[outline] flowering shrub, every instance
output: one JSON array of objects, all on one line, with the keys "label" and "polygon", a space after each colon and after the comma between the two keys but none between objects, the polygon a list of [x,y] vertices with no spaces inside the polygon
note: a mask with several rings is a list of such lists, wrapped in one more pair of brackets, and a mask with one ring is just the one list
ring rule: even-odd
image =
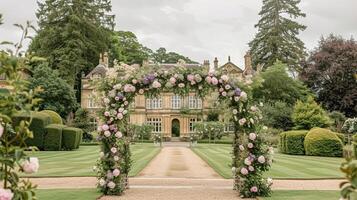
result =
[{"label": "flowering shrub", "polygon": [[[98,127],[99,139],[102,143],[102,151],[97,165],[98,179],[98,186],[104,194],[110,194],[119,195],[123,193],[127,184],[127,177],[131,165],[129,144],[131,137],[127,130],[129,117],[128,113],[129,105],[134,99],[137,94],[144,94],[149,97],[156,97],[163,91],[172,91],[181,96],[189,95],[189,92],[196,91],[197,95],[203,98],[213,89],[218,91],[220,100],[225,101],[229,101],[233,112],[236,129],[233,157],[233,166],[241,173],[236,173],[235,178],[236,187],[243,197],[254,197],[260,195],[269,195],[271,182],[262,178],[262,173],[268,170],[271,160],[269,152],[272,150],[265,146],[258,134],[259,130],[258,122],[261,118],[260,110],[254,106],[250,106],[247,93],[243,91],[229,80],[228,76],[211,73],[206,73],[197,69],[177,68],[170,72],[160,68],[146,74],[129,75],[124,79],[113,77],[103,80],[100,85],[100,89],[104,95],[103,98],[103,109],[101,113],[103,123]],[[113,173],[118,169],[121,173]],[[250,165],[243,163],[247,160]]]},{"label": "flowering shrub", "polygon": [[0,181],[3,186],[0,190],[0,200],[23,199],[36,199],[34,190],[36,187],[28,180],[24,179],[20,180],[18,174],[20,172],[31,174],[37,172],[39,167],[39,162],[37,158],[29,158],[24,151],[26,147],[25,140],[33,137],[33,135],[29,128],[31,117],[19,121],[15,123],[14,116],[19,113],[26,113],[31,116],[30,111],[39,100],[33,97],[37,91],[27,91],[27,82],[23,79],[21,74],[24,70],[26,65],[26,58],[20,58],[12,57],[5,53],[0,51],[0,75],[5,75],[6,79],[7,89],[2,89],[0,92],[0,173]]}]

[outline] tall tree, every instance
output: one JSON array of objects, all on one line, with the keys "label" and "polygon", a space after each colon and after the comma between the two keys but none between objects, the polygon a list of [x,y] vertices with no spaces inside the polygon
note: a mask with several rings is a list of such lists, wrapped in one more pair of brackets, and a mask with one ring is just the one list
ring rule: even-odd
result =
[{"label": "tall tree", "polygon": [[254,65],[262,64],[266,68],[271,66],[278,60],[279,60],[288,65],[289,69],[293,72],[300,71],[299,62],[306,56],[304,43],[296,36],[307,27],[293,20],[299,17],[305,17],[305,14],[299,9],[298,5],[301,0],[263,0],[263,6],[261,11],[259,14],[261,18],[255,26],[258,30],[258,32],[253,40],[249,44],[250,47]]},{"label": "tall tree", "polygon": [[133,32],[127,31],[117,31],[113,33],[111,40],[111,56],[115,59],[120,62],[123,62],[127,64],[142,64],[143,61],[149,59],[150,55],[152,54],[152,50],[140,44],[136,36]]},{"label": "tall tree", "polygon": [[174,52],[166,52],[168,51],[164,48],[162,47],[158,49],[153,53],[151,58],[154,62],[159,63],[176,63],[181,59],[188,63],[197,63],[197,62],[192,60],[189,58]]},{"label": "tall tree", "polygon": [[346,40],[341,37],[331,35],[327,38],[322,38],[318,46],[311,54],[307,61],[303,66],[303,70],[300,76],[303,81],[317,94],[317,101],[330,111],[336,110],[342,112],[349,117],[357,116],[357,43],[354,39]]},{"label": "tall tree", "polygon": [[61,77],[65,79],[73,87],[76,83],[78,88],[80,76],[82,72],[88,72],[98,63],[99,53],[108,49],[111,31],[114,26],[114,16],[107,13],[111,12],[111,4],[110,0],[47,0],[43,2],[38,2],[39,8],[36,14],[38,18],[39,30],[38,34],[33,41],[29,50],[39,56],[47,58],[50,67],[59,71]]}]

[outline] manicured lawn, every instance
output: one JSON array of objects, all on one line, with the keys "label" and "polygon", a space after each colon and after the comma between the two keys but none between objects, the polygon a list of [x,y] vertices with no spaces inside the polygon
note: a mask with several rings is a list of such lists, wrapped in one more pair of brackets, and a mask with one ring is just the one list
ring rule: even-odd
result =
[{"label": "manicured lawn", "polygon": [[[39,172],[31,176],[42,177],[51,177],[59,176],[57,177],[70,176],[95,176],[95,173],[93,172],[93,168],[99,155],[99,146],[81,146],[78,150],[72,151],[53,151],[29,152],[30,156],[38,157],[40,161],[40,167]],[[134,176],[138,174],[150,161],[151,159],[155,157],[160,150],[160,148],[156,147],[152,144],[137,144],[131,146],[133,163],[131,171],[129,175]]]},{"label": "manicured lawn", "polygon": [[259,198],[259,200],[307,200],[336,200],[340,198],[339,193],[339,191],[273,191],[273,192],[271,197],[263,198]]},{"label": "manicured lawn", "polygon": [[98,197],[102,195],[95,189],[50,189],[46,190],[37,190],[36,195],[39,200],[93,200],[98,198]]},{"label": "manicured lawn", "polygon": [[[268,177],[283,179],[309,179],[332,178],[342,178],[342,174],[339,170],[340,165],[343,158],[316,157],[306,156],[295,156],[275,153],[274,157],[274,161],[271,170],[265,175]],[[231,163],[231,145],[216,145],[200,144],[192,149],[193,151],[209,164],[213,168],[221,175],[226,178],[231,178],[232,174],[230,165]]]}]

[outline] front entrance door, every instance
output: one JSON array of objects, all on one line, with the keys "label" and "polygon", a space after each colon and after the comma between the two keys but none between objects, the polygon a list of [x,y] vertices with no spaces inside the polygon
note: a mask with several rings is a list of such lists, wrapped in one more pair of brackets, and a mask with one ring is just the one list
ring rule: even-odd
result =
[{"label": "front entrance door", "polygon": [[177,119],[173,119],[172,121],[172,125],[171,129],[172,137],[180,137],[180,121]]}]

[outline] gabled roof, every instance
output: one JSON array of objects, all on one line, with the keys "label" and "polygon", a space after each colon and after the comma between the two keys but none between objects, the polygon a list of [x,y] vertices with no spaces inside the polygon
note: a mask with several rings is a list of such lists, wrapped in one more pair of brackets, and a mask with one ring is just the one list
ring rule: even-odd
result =
[{"label": "gabled roof", "polygon": [[86,74],[86,78],[90,78],[95,74],[100,74],[101,76],[105,76],[108,69],[105,65],[101,64],[98,64],[87,76]]},{"label": "gabled roof", "polygon": [[231,67],[236,68],[239,72],[243,72],[243,70],[236,65],[230,61],[229,61],[218,69],[223,70],[226,68]]}]

